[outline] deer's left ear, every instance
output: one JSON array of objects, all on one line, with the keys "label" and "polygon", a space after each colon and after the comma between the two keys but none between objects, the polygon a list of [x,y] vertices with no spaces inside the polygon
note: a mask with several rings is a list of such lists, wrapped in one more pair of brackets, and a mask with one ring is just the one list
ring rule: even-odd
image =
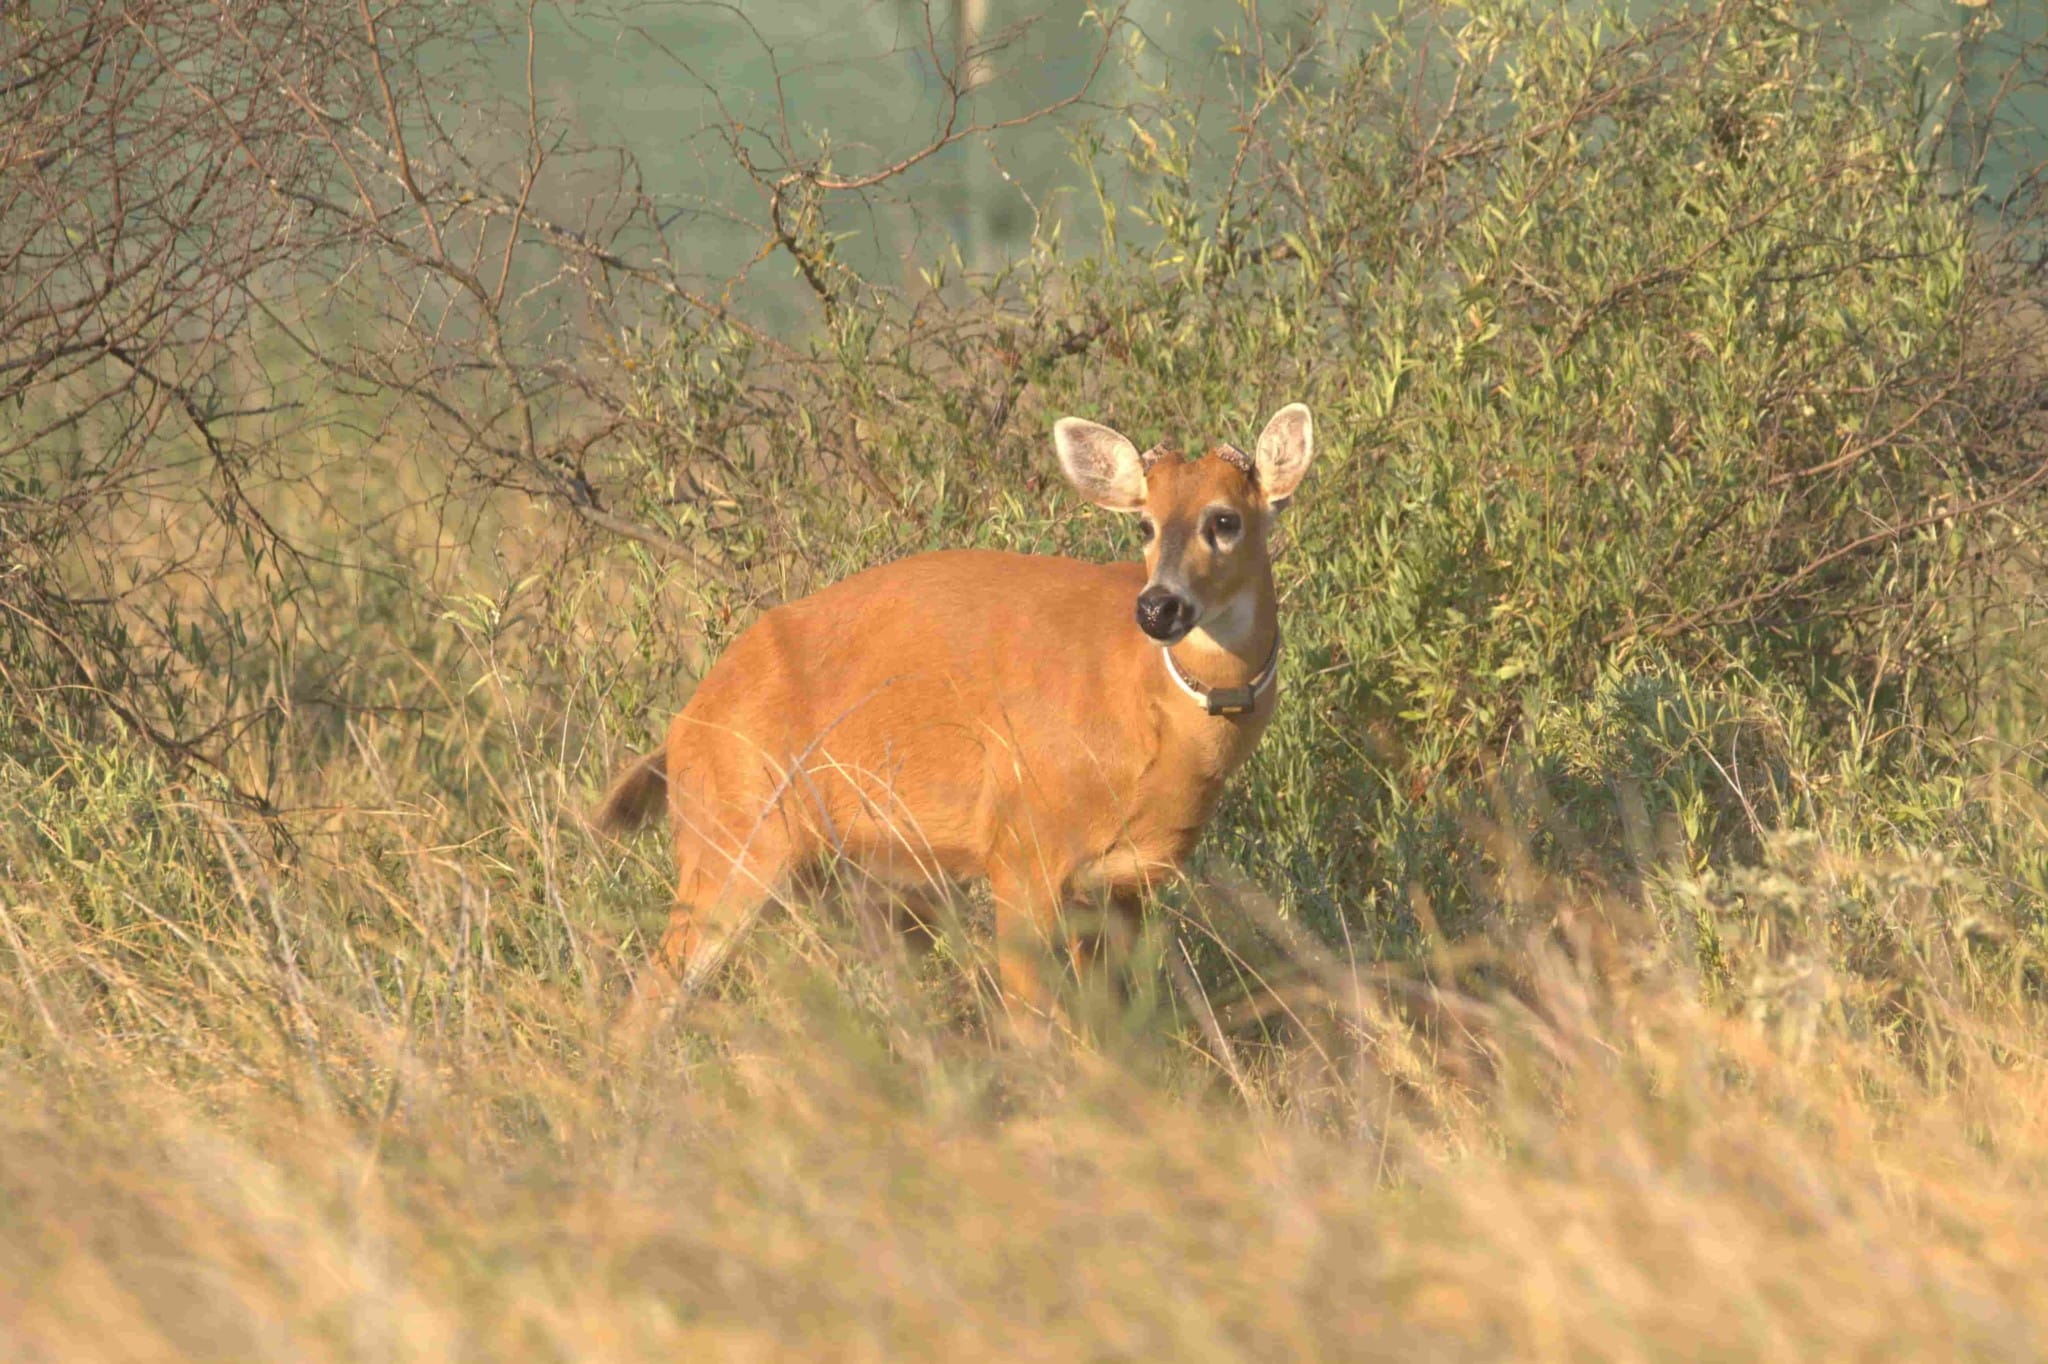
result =
[{"label": "deer's left ear", "polygon": [[1258,439],[1254,458],[1260,486],[1269,506],[1280,510],[1296,491],[1313,459],[1313,440],[1312,421],[1308,408],[1299,402],[1282,408],[1272,417]]},{"label": "deer's left ear", "polygon": [[1136,512],[1145,505],[1146,481],[1142,458],[1133,443],[1113,429],[1082,419],[1067,416],[1054,423],[1055,442],[1063,471],[1072,485],[1093,503],[1118,512]]}]

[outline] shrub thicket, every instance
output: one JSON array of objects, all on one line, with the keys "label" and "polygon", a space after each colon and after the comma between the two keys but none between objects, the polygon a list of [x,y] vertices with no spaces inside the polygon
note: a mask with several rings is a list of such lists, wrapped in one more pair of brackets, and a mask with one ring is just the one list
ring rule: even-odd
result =
[{"label": "shrub thicket", "polygon": [[[750,594],[789,591],[883,557],[963,541],[1111,556],[1133,553],[1123,528],[1080,511],[1048,471],[1050,418],[1081,412],[1148,439],[1245,441],[1268,410],[1298,396],[1315,408],[1324,455],[1290,519],[1284,571],[1287,703],[1212,845],[1332,939],[1362,930],[1380,951],[1409,939],[1414,891],[1463,923],[1485,878],[1456,831],[1481,811],[1577,866],[1630,879],[1675,856],[1689,870],[1754,858],[1768,829],[1830,825],[1851,839],[1961,814],[1956,788],[1894,788],[1952,775],[1985,669],[2013,624],[2010,575],[2035,540],[2041,471],[2027,328],[2009,251],[2026,224],[1986,219],[1929,134],[1930,76],[1912,61],[1851,46],[1770,6],[1731,4],[1636,25],[1605,11],[1491,2],[1422,20],[1355,54],[1297,46],[1248,58],[1236,156],[1198,151],[1215,131],[1164,89],[1120,141],[1085,143],[1106,226],[1097,244],[1042,229],[1035,253],[984,295],[946,288],[910,307],[834,266],[828,239],[810,249],[827,334],[810,365],[791,366],[718,329],[679,325],[655,350],[644,395],[682,439],[622,461],[663,497],[693,471],[722,468],[740,513],[680,517],[676,532],[717,543]],[[1106,184],[1147,187],[1119,203]]]}]

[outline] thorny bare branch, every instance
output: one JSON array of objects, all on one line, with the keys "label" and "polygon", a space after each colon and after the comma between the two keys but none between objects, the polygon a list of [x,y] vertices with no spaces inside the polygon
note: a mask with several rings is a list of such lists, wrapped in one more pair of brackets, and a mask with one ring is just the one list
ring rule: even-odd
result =
[{"label": "thorny bare branch", "polygon": [[[550,30],[541,0],[472,7],[422,3],[245,5],[226,0],[95,0],[0,18],[0,501],[0,640],[48,658],[47,674],[7,669],[12,704],[98,708],[186,768],[212,771],[248,804],[266,805],[244,738],[280,735],[293,709],[341,689],[281,665],[309,624],[292,604],[336,564],[334,526],[277,515],[277,501],[338,449],[377,453],[385,481],[410,466],[416,500],[493,493],[563,508],[591,532],[635,542],[711,583],[735,583],[744,570],[707,530],[736,478],[745,429],[793,391],[765,374],[703,430],[684,431],[650,404],[629,339],[645,327],[734,338],[757,365],[799,372],[820,362],[742,314],[733,297],[745,274],[707,288],[678,265],[676,212],[645,189],[630,156],[584,142],[551,109],[539,80]],[[1085,98],[1110,50],[1107,27],[1083,82],[1067,95],[1012,117],[970,117],[970,91],[992,77],[1011,34],[959,43],[924,5],[924,59],[941,78],[938,123],[916,146],[857,173],[835,172],[828,149],[806,150],[788,124],[755,130],[728,119],[734,156],[767,190],[756,259],[782,250],[827,304],[854,284],[829,251],[834,200],[862,201],[955,145],[1052,116]],[[676,499],[654,516],[615,454],[638,447],[674,451]],[[879,498],[893,496],[850,437],[831,447]],[[759,136],[776,146],[784,164],[768,171],[749,152]],[[179,718],[201,692],[211,697],[205,718]],[[515,63],[517,90],[491,95]],[[486,49],[513,57],[487,70]]]}]

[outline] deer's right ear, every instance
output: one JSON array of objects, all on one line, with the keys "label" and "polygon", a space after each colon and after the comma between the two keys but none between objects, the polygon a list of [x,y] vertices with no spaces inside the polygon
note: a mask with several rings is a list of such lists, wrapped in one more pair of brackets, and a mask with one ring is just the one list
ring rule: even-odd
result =
[{"label": "deer's right ear", "polygon": [[1059,419],[1054,426],[1055,443],[1065,476],[1082,495],[1101,507],[1120,512],[1136,512],[1145,505],[1146,483],[1142,459],[1134,444],[1116,431],[1093,422],[1071,417]]}]

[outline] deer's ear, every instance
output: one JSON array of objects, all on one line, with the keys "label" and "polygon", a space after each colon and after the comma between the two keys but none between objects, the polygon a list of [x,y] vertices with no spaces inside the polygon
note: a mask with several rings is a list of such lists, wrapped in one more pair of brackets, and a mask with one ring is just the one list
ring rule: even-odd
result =
[{"label": "deer's ear", "polygon": [[1146,495],[1145,473],[1139,452],[1132,442],[1111,428],[1078,418],[1066,417],[1054,423],[1054,437],[1062,469],[1070,483],[1085,497],[1097,505],[1119,512],[1136,512],[1143,507]]},{"label": "deer's ear", "polygon": [[1299,402],[1282,408],[1272,417],[1258,439],[1254,458],[1261,489],[1270,506],[1279,509],[1293,496],[1313,459],[1313,424],[1308,408]]}]

